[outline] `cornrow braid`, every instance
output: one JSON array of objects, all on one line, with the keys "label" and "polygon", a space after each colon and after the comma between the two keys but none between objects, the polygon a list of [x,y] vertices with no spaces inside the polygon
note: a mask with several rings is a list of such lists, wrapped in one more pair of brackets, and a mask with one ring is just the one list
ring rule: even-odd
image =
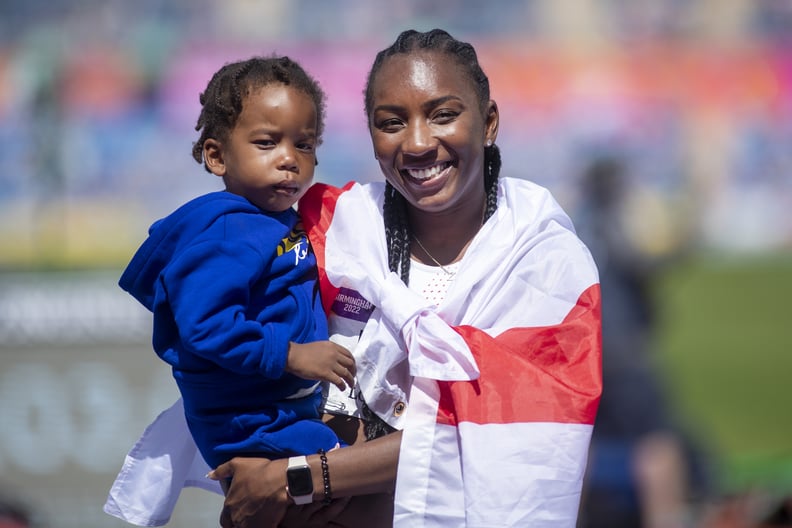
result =
[{"label": "cornrow braid", "polygon": [[247,60],[225,64],[213,75],[204,92],[198,97],[202,108],[194,130],[200,131],[200,137],[192,146],[192,155],[196,162],[204,164],[204,168],[209,171],[203,156],[203,147],[206,140],[212,138],[222,141],[227,139],[242,111],[244,99],[253,91],[271,84],[282,84],[291,86],[309,96],[316,106],[317,123],[316,127],[317,145],[321,144],[326,110],[326,96],[318,82],[312,77],[296,62],[286,56],[272,56],[266,57],[254,57]]},{"label": "cornrow braid", "polygon": [[485,168],[484,183],[486,194],[486,205],[483,220],[485,223],[495,212],[498,205],[498,182],[501,165],[501,159],[499,147],[493,144],[485,148]]},{"label": "cornrow braid", "polygon": [[405,284],[409,283],[411,237],[409,225],[407,221],[406,199],[387,181],[383,209],[389,268],[393,272],[398,273]]},{"label": "cornrow braid", "polygon": [[[457,40],[444,30],[434,29],[424,33],[413,30],[403,31],[391,46],[378,53],[369,73],[364,94],[366,115],[370,119],[373,108],[373,89],[374,81],[386,59],[398,54],[408,54],[423,50],[440,52],[450,57],[467,72],[477,96],[481,113],[485,112],[490,99],[490,90],[488,78],[481,68],[474,47],[468,43]],[[407,215],[406,200],[387,182],[383,208],[389,265],[390,270],[400,274],[401,279],[407,284],[410,270],[410,247],[412,238]],[[495,145],[485,147],[484,172],[484,188],[486,195],[485,221],[491,217],[497,208],[498,182],[501,165],[500,149]]]}]

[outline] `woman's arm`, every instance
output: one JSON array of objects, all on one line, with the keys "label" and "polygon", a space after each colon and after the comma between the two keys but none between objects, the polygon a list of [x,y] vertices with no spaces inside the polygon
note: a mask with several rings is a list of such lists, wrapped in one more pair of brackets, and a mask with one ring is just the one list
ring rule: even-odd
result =
[{"label": "woman's arm", "polygon": [[[286,491],[286,472],[287,460],[269,460],[261,458],[237,457],[222,465],[210,473],[210,477],[219,480],[233,478],[226,495],[225,505],[220,520],[223,527],[245,528],[276,527],[283,518],[288,507],[293,504]],[[401,436],[401,431],[369,441],[359,441],[352,445],[326,453],[333,499],[379,493],[392,493],[395,486]],[[324,497],[324,486],[320,456],[312,455],[306,457],[312,473],[314,492],[314,503],[321,503]]]}]

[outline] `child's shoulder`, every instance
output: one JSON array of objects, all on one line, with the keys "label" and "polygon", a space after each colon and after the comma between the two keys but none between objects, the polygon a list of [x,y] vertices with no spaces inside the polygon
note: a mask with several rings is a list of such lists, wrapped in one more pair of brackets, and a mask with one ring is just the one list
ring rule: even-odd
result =
[{"label": "child's shoulder", "polygon": [[194,198],[186,202],[171,213],[170,217],[182,217],[196,215],[214,215],[231,212],[255,212],[259,210],[246,199],[242,197],[226,191],[215,191]]},{"label": "child's shoulder", "polygon": [[244,198],[226,191],[218,191],[197,197],[185,203],[168,216],[155,223],[149,233],[156,237],[167,237],[178,236],[182,241],[190,240],[192,244],[211,242],[225,244],[233,241],[257,248],[267,247],[291,236],[299,227],[299,215],[292,209],[275,213],[263,211]]}]

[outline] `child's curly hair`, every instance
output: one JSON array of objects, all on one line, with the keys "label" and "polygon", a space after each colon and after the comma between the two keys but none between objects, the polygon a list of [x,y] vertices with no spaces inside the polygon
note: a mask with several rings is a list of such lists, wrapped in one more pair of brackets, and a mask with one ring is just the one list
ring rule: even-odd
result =
[{"label": "child's curly hair", "polygon": [[199,98],[202,108],[194,130],[201,132],[199,139],[193,144],[192,151],[193,158],[199,163],[203,163],[205,169],[209,171],[203,156],[203,144],[209,137],[222,141],[226,140],[234,126],[242,110],[244,98],[253,90],[275,83],[291,86],[308,95],[315,104],[317,117],[316,134],[317,146],[321,144],[326,108],[326,96],[319,83],[298,64],[287,56],[254,57],[247,60],[225,64],[221,69],[216,72]]}]

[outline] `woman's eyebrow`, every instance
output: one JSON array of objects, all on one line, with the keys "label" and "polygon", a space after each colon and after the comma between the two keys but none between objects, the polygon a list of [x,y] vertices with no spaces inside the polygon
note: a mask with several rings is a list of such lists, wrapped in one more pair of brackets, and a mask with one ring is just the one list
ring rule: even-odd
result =
[{"label": "woman's eyebrow", "polygon": [[[462,102],[461,98],[455,95],[446,95],[427,101],[421,105],[424,109],[436,107],[452,100]],[[373,110],[373,112],[382,111],[398,112],[403,109],[403,106],[390,104],[377,105]]]},{"label": "woman's eyebrow", "polygon": [[449,101],[457,101],[461,102],[462,100],[461,98],[455,95],[448,95],[440,97],[428,101],[422,105],[425,108],[432,108],[440,105],[445,103]]}]

